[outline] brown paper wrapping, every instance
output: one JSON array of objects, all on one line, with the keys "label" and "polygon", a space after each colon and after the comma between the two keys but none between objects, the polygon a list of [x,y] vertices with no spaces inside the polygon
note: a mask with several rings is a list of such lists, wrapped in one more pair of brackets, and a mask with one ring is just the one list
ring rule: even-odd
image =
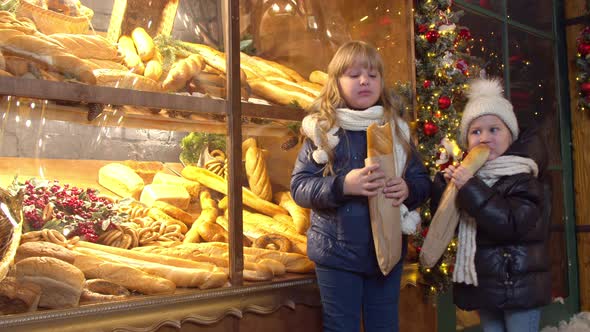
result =
[{"label": "brown paper wrapping", "polygon": [[[387,275],[399,261],[401,257],[401,246],[402,240],[400,208],[392,206],[392,200],[385,197],[385,194],[380,190],[378,195],[369,198],[369,206],[371,222],[371,226],[377,259],[380,269],[384,275]],[[385,179],[390,179],[396,177],[394,154],[385,155],[368,158],[365,161],[366,166],[378,163],[386,175]]]},{"label": "brown paper wrapping", "polygon": [[420,253],[420,261],[422,265],[428,268],[433,267],[444,253],[453,237],[459,220],[459,211],[455,202],[458,192],[457,187],[453,184],[449,182],[443,194],[437,210],[432,220]]}]

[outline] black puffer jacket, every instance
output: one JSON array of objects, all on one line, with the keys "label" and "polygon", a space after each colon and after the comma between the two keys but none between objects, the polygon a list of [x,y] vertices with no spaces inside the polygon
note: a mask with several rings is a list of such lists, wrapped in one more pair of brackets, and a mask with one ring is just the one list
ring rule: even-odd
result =
[{"label": "black puffer jacket", "polygon": [[[477,224],[476,251],[475,263],[479,286],[475,287],[461,283],[454,283],[454,300],[456,305],[463,310],[486,309],[526,309],[547,305],[551,299],[551,280],[548,242],[550,221],[550,195],[541,181],[530,174],[521,173],[500,178],[491,188],[474,176],[459,191],[457,201],[459,208],[475,218]],[[546,166],[546,156],[542,142],[532,129],[523,133],[509,148],[504,155],[517,155],[533,159],[539,167],[541,177]],[[445,184],[442,174],[438,173],[435,179],[431,208],[435,211]]]}]

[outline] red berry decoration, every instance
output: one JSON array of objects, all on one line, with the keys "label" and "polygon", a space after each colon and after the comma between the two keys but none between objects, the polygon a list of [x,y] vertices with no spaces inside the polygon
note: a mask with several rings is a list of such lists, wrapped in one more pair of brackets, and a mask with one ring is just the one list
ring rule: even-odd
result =
[{"label": "red berry decoration", "polygon": [[585,94],[583,95],[589,95],[590,93],[590,82],[584,82],[586,83],[582,83],[580,87],[581,91]]},{"label": "red berry decoration", "polygon": [[432,122],[428,121],[424,123],[423,129],[423,133],[427,136],[431,136],[435,135],[438,131],[438,126]]},{"label": "red berry decoration", "polygon": [[438,100],[438,105],[439,109],[444,110],[448,109],[450,107],[451,103],[451,99],[447,96],[440,96]]},{"label": "red berry decoration", "polygon": [[429,30],[426,34],[426,39],[431,43],[435,43],[438,39],[440,35],[438,31],[436,30]]},{"label": "red berry decoration", "polygon": [[426,89],[430,88],[432,84],[433,83],[429,80],[425,80],[423,83],[423,87]]},{"label": "red berry decoration", "polygon": [[586,55],[590,54],[590,44],[586,43],[580,43],[578,46],[578,51],[582,56],[586,56]]}]

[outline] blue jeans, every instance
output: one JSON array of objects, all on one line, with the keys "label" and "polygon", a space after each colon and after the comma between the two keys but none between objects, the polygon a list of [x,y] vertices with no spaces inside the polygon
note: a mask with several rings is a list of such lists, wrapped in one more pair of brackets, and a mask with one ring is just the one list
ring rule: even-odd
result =
[{"label": "blue jeans", "polygon": [[323,309],[323,331],[352,332],[360,332],[361,312],[365,332],[389,331],[399,332],[398,312],[401,276],[404,262],[400,261],[386,277],[380,273],[376,275],[368,275],[316,265],[316,272]]},{"label": "blue jeans", "polygon": [[539,332],[540,316],[541,308],[532,308],[534,309],[518,310],[479,310],[481,325],[484,332]]}]

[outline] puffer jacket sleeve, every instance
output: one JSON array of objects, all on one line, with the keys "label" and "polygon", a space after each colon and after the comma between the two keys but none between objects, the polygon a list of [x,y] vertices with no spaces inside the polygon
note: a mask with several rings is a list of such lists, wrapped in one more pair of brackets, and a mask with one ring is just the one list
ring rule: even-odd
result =
[{"label": "puffer jacket sleeve", "polygon": [[465,211],[477,221],[478,231],[485,232],[487,237],[497,242],[514,241],[521,239],[535,227],[540,218],[543,190],[542,185],[533,175],[523,174],[515,174],[512,186],[502,194],[498,193],[476,177],[471,178],[458,192],[457,202],[460,209]]},{"label": "puffer jacket sleeve", "polygon": [[415,209],[418,207],[429,197],[431,188],[431,180],[428,171],[424,165],[420,156],[416,150],[413,147],[410,159],[404,175],[404,180],[405,180],[409,190],[409,195],[403,203],[410,211]]},{"label": "puffer jacket sleeve", "polygon": [[323,176],[323,166],[314,162],[311,156],[314,147],[310,140],[306,140],[303,145],[298,155],[292,175],[290,187],[292,196],[295,202],[299,205],[306,208],[317,209],[335,208],[341,205],[346,199],[343,191],[344,175]]}]

